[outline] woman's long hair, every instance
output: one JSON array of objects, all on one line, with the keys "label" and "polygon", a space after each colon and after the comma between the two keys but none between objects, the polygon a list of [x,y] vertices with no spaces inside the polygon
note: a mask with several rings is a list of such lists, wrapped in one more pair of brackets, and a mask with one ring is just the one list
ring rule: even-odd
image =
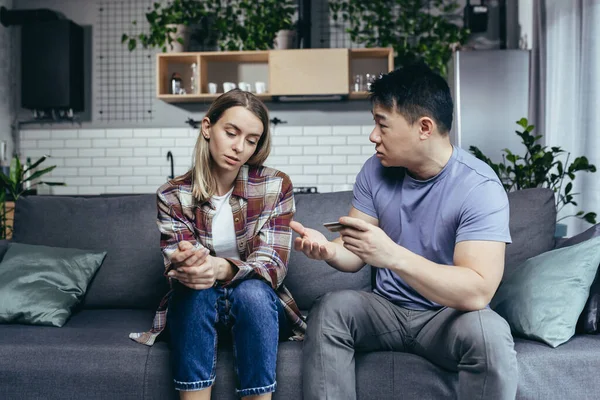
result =
[{"label": "woman's long hair", "polygon": [[[269,156],[271,145],[268,110],[262,101],[252,94],[238,89],[234,89],[223,94],[214,101],[206,114],[212,127],[216,124],[227,109],[238,106],[244,107],[260,119],[263,125],[263,131],[254,153],[246,164],[253,166],[261,166]],[[200,130],[195,146],[192,168],[185,174],[175,179],[175,181],[192,179],[192,195],[200,204],[206,201],[216,193],[216,180],[212,173],[213,162],[209,149],[209,140],[204,137]]]}]

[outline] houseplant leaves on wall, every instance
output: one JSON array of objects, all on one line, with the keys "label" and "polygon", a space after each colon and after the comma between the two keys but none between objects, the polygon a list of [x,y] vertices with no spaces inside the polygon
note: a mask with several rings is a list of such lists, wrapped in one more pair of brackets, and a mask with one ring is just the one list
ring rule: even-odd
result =
[{"label": "houseplant leaves on wall", "polygon": [[451,59],[453,51],[466,42],[470,32],[455,22],[461,20],[461,15],[457,13],[459,6],[456,0],[372,0],[368,1],[358,0],[329,0],[329,6],[334,21],[341,20],[350,26],[346,29],[354,43],[372,47],[393,47],[396,54],[394,63],[398,67],[421,60],[434,70],[446,77],[448,64]]},{"label": "houseplant leaves on wall", "polygon": [[[525,117],[516,122],[523,129],[516,131],[526,149],[525,154],[522,156],[507,149],[503,149],[503,162],[495,163],[481,152],[476,146],[470,146],[469,150],[479,159],[487,163],[497,173],[507,192],[523,189],[539,187],[546,187],[552,189],[556,194],[556,207],[558,212],[568,205],[579,206],[574,199],[579,193],[573,193],[573,182],[578,172],[596,172],[596,166],[589,163],[588,159],[583,156],[576,158],[569,164],[570,154],[559,147],[551,147],[543,146],[538,142],[542,135],[533,136],[534,125],[530,125]],[[595,225],[597,213],[579,211],[574,214],[561,217],[557,222],[569,217],[576,217]]]},{"label": "houseplant leaves on wall", "polygon": [[284,30],[295,30],[295,25],[292,19],[297,11],[296,1],[292,0],[230,0],[220,11],[214,27],[223,34],[220,43],[221,50],[265,50],[274,48],[274,41],[278,32]]},{"label": "houseplant leaves on wall", "polygon": [[[189,29],[192,25],[201,26],[205,27],[207,18],[216,15],[219,9],[219,1],[211,3],[205,1],[189,0],[173,0],[165,4],[155,2],[151,10],[144,15],[149,25],[149,32],[143,32],[136,35],[124,33],[121,38],[121,43],[127,43],[128,48],[131,52],[136,49],[139,43],[145,48],[160,48],[164,52],[173,49],[176,42],[184,46],[186,39],[181,34],[182,29],[177,27],[184,27]],[[137,21],[133,20],[132,25],[137,26]]]},{"label": "houseplant leaves on wall", "polygon": [[[183,38],[177,36],[177,26],[193,27],[195,31],[193,37],[202,41],[217,42],[220,50],[264,50],[273,48],[276,35],[280,30],[294,30],[293,18],[297,10],[297,3],[293,0],[229,0],[225,1],[217,0],[208,1],[194,0],[172,0],[165,5],[160,3],[154,3],[153,9],[144,15],[150,27],[149,32],[145,32],[134,35],[124,33],[121,38],[121,43],[126,43],[130,51],[135,50],[140,43],[144,48],[158,47],[164,52],[172,49],[175,42],[184,43]],[[133,26],[137,26],[137,21],[132,21]]]}]

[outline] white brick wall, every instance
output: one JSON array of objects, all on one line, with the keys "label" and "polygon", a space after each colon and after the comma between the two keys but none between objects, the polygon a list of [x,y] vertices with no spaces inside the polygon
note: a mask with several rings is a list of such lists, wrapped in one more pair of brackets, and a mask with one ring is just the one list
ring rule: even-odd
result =
[{"label": "white brick wall", "polygon": [[[42,193],[64,194],[153,193],[165,181],[170,173],[170,163],[165,156],[170,150],[174,157],[174,173],[179,176],[189,169],[197,131],[190,128],[169,128],[165,129],[125,129],[39,130],[21,130],[21,147],[23,158],[31,157],[32,161],[45,154],[53,156],[41,166],[57,165],[56,169],[44,179],[65,182],[68,186],[48,188],[39,187]],[[319,193],[351,189],[356,176],[362,165],[374,152],[374,145],[367,140],[372,126],[281,126],[274,129],[273,136],[273,149],[265,165],[285,171],[291,178],[295,186],[317,186]]]}]

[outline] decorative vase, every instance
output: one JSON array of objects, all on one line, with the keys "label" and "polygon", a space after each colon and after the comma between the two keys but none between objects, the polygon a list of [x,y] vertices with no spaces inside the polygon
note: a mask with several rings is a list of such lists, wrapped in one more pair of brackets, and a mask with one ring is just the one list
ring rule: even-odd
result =
[{"label": "decorative vase", "polygon": [[[180,24],[179,25],[171,24],[165,26],[168,28],[176,28],[176,33],[169,33],[174,40],[170,43],[172,44],[167,44],[166,49],[167,53],[175,53],[188,51],[187,50],[189,46],[190,36],[190,30],[189,26]],[[176,40],[179,38],[183,39],[183,44]]]},{"label": "decorative vase", "polygon": [[281,30],[278,31],[274,40],[274,49],[280,50],[285,49],[290,49],[295,47],[294,42],[296,35],[296,31],[292,30]]}]

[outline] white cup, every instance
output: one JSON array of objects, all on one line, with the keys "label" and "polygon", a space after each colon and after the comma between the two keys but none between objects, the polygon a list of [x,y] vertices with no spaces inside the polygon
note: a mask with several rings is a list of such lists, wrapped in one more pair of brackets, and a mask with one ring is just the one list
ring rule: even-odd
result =
[{"label": "white cup", "polygon": [[266,92],[266,86],[265,82],[260,81],[256,81],[258,82],[255,82],[256,93],[259,94],[267,93]]},{"label": "white cup", "polygon": [[251,92],[252,90],[252,86],[250,83],[244,82],[239,82],[238,87],[241,89],[239,90]]},{"label": "white cup", "polygon": [[223,85],[224,92],[227,92],[236,88],[236,84],[232,82],[224,82]]},{"label": "white cup", "polygon": [[216,94],[217,92],[217,84],[212,82],[209,82],[208,85],[208,90],[209,94]]}]

